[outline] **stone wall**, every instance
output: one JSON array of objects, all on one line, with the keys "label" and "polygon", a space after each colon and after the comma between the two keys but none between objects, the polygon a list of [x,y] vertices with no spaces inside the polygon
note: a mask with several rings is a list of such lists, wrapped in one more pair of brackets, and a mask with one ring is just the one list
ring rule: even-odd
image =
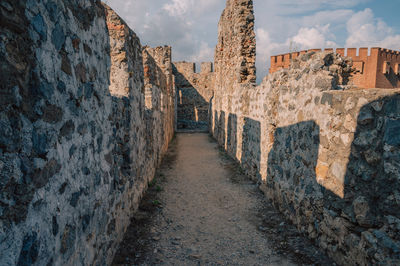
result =
[{"label": "stone wall", "polygon": [[[368,53],[368,48],[360,48],[357,54],[357,48],[346,48],[336,48],[335,52],[341,55],[349,57],[353,60],[353,67],[355,70],[351,76],[351,82],[353,86],[360,88],[400,88],[400,74],[399,70],[400,62],[400,52],[381,48],[371,48],[370,56]],[[275,56],[271,56],[271,65],[269,73],[273,73],[278,70],[284,68],[289,68],[292,60],[310,51],[321,51],[321,49],[311,49],[313,50],[289,53]],[[331,48],[326,48],[325,51],[332,52],[335,50]]]},{"label": "stone wall", "polygon": [[253,0],[227,0],[226,7],[221,16],[218,27],[218,41],[215,52],[215,68],[216,76],[215,87],[224,87],[228,90],[233,87],[232,84],[243,83],[255,83],[256,79],[255,57],[256,53],[256,42],[254,30],[254,21]]},{"label": "stone wall", "polygon": [[173,62],[173,73],[175,77],[177,92],[177,129],[202,130],[208,130],[209,110],[209,106],[210,100],[213,96],[213,87],[214,81],[213,64],[210,62],[201,63],[201,69],[200,73],[196,73],[196,68],[195,63],[187,62]]},{"label": "stone wall", "polygon": [[[129,222],[130,215],[137,207],[139,201],[163,152],[157,154],[146,151],[146,138],[154,132],[162,132],[154,141],[152,149],[164,151],[173,134],[174,98],[173,91],[164,95],[167,108],[159,111],[159,123],[147,124],[144,89],[145,83],[143,67],[142,50],[139,39],[113,11],[99,2],[86,0],[54,1],[19,1],[3,0],[0,5],[0,39],[1,76],[0,119],[0,251],[1,265],[104,265],[109,264]],[[165,66],[159,63],[150,66],[155,73]],[[160,90],[169,91],[171,83],[161,84]],[[171,67],[167,76],[166,80],[172,80]],[[170,54],[165,54],[165,60],[170,62]]]},{"label": "stone wall", "polygon": [[[295,59],[289,69],[277,71],[265,78],[260,86],[256,87],[251,82],[227,81],[215,84],[215,96],[212,102],[211,132],[230,155],[238,160],[247,174],[259,183],[266,196],[303,232],[316,241],[337,263],[345,265],[400,264],[400,141],[398,134],[400,127],[400,89],[349,90],[347,84],[352,71],[352,60],[335,53],[310,51]],[[216,59],[219,65],[215,74],[217,80],[222,80],[226,70],[234,71],[228,75],[241,75],[240,69],[233,67],[243,60],[236,55],[222,56],[217,48]],[[219,24],[219,34],[225,37],[224,31],[235,26],[244,29],[251,27],[244,18],[239,18],[252,11],[241,12],[238,17],[223,18]],[[241,9],[247,1],[227,1],[227,9]],[[238,41],[223,49],[240,50],[243,43]],[[246,5],[250,10],[252,5]]]},{"label": "stone wall", "polygon": [[143,49],[145,101],[146,102],[145,111],[146,135],[145,141],[146,145],[146,157],[148,166],[146,176],[148,176],[148,180],[152,179],[155,173],[154,165],[158,166],[161,162],[162,158],[167,151],[169,143],[174,136],[175,126],[175,107],[176,91],[174,81],[174,77],[172,73],[171,52],[171,47],[165,46],[156,48],[144,47]]}]

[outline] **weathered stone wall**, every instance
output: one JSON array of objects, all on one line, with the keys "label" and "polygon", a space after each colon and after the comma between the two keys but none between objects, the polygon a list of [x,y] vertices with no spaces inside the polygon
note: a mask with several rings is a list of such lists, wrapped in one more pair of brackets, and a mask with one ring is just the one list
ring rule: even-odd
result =
[{"label": "weathered stone wall", "polygon": [[171,47],[166,46],[154,48],[143,47],[144,76],[145,86],[145,96],[146,106],[145,111],[146,133],[146,152],[147,164],[150,166],[145,170],[149,180],[153,178],[155,173],[154,165],[158,166],[161,162],[162,157],[167,151],[169,143],[174,135],[175,127],[175,105],[176,91],[174,83],[174,78],[172,73],[171,52]]},{"label": "weathered stone wall", "polygon": [[201,63],[201,72],[196,74],[195,63],[187,62],[173,62],[173,73],[175,77],[177,92],[177,125],[178,129],[201,130],[208,130],[209,113],[209,106],[210,100],[213,96],[213,87],[214,81],[213,64],[210,62]]},{"label": "weathered stone wall", "polygon": [[[249,83],[227,81],[223,83],[216,83],[215,96],[212,102],[211,132],[229,154],[240,162],[244,170],[260,184],[267,197],[303,232],[313,239],[339,263],[345,265],[398,264],[400,259],[400,141],[398,134],[400,127],[400,90],[348,90],[346,85],[351,72],[352,60],[331,52],[309,52],[297,58],[288,70],[281,70],[266,77],[259,87]],[[216,79],[223,79],[226,69],[234,72],[229,75],[240,75],[240,69],[230,67],[242,61],[236,55],[222,59],[217,53],[216,58],[220,67],[216,69]],[[227,35],[223,31],[242,21],[237,27],[248,28],[246,20],[237,17],[220,21],[220,35]],[[244,1],[227,1],[228,8],[241,9]],[[225,47],[225,49],[241,50],[237,47]],[[242,46],[240,41],[232,46]],[[231,87],[225,87],[229,82]]]},{"label": "weathered stone wall", "polygon": [[[0,5],[0,56],[1,60],[0,141],[0,265],[104,265],[109,264],[128,224],[130,216],[152,176],[148,176],[148,170],[156,167],[155,153],[146,158],[146,136],[151,132],[166,128],[167,135],[157,139],[153,147],[165,150],[166,141],[172,137],[173,119],[148,127],[145,122],[144,72],[141,46],[138,38],[112,10],[96,1],[83,0],[57,1],[19,1],[3,0]],[[174,110],[169,107],[161,117],[173,117]],[[174,96],[167,96],[168,101],[173,101]]]},{"label": "weathered stone wall", "polygon": [[230,91],[234,84],[245,83],[255,83],[256,79],[255,57],[256,53],[256,42],[254,30],[254,21],[253,0],[227,0],[226,7],[221,16],[218,27],[218,41],[215,52],[215,57],[214,61],[216,74],[215,86],[221,88],[225,88]]},{"label": "weathered stone wall", "polygon": [[[221,110],[226,107],[230,108],[232,102],[232,96],[237,88],[245,88],[254,86],[256,79],[256,70],[255,66],[256,52],[256,42],[254,30],[254,13],[252,0],[226,0],[226,6],[218,23],[218,42],[215,51],[214,61],[215,69],[214,96],[212,100],[210,109],[212,113],[211,120],[211,126],[214,127],[212,122],[215,115],[214,110]],[[229,117],[224,117],[225,113],[230,112],[230,110],[225,110],[220,115],[225,119],[219,119],[220,123],[216,129],[226,126],[225,120],[228,121]],[[221,130],[221,134],[216,134],[220,137],[220,142],[226,142],[227,136]]]},{"label": "weathered stone wall", "polygon": [[[338,54],[352,58],[353,62],[353,67],[356,71],[352,73],[351,82],[355,87],[362,88],[400,88],[400,75],[399,71],[400,61],[400,52],[386,49],[379,48],[371,48],[371,52],[368,56],[368,48],[360,48],[357,54],[357,48],[347,48],[347,54],[345,48],[337,48],[335,49]],[[292,60],[309,51],[321,51],[321,49],[312,49],[312,50],[282,54],[283,55],[271,56],[271,65],[269,73],[272,73],[283,68],[289,68]],[[333,52],[335,50],[331,48],[326,48],[325,51]]]}]

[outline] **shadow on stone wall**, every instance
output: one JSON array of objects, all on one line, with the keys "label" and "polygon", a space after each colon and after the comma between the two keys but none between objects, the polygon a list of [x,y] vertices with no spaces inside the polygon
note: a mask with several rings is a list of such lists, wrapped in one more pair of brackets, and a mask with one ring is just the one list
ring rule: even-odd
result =
[{"label": "shadow on stone wall", "polygon": [[342,254],[346,254],[348,262],[356,257],[361,264],[373,261],[386,264],[391,264],[395,258],[397,265],[400,261],[400,123],[400,94],[381,98],[365,105],[361,109],[357,119],[358,123],[352,144],[349,160],[344,178],[344,199],[339,198],[328,191],[329,196],[324,197],[326,207],[334,211],[343,218],[346,225],[339,239],[333,238],[343,244],[339,249],[338,254],[332,254],[340,261]]},{"label": "shadow on stone wall", "polygon": [[[356,261],[361,264],[367,264],[372,262],[389,263],[397,262],[400,258],[400,121],[400,95],[395,95],[382,98],[367,104],[362,107],[358,116],[358,124],[351,147],[351,151],[348,163],[341,174],[344,178],[344,197],[342,198],[317,183],[315,169],[318,160],[319,138],[319,126],[313,121],[302,122],[282,128],[277,128],[274,135],[274,142],[273,147],[268,156],[268,164],[266,184],[266,194],[284,214],[296,224],[300,230],[307,232],[310,237],[315,240],[339,263],[346,264]],[[247,163],[246,169],[253,169]],[[243,144],[244,155],[246,148]]]},{"label": "shadow on stone wall", "polygon": [[216,136],[218,143],[224,147],[225,149],[225,133],[226,135],[225,128],[225,113],[224,111],[220,111],[219,117],[217,111],[215,111],[214,120],[214,136]]},{"label": "shadow on stone wall", "polygon": [[[145,99],[146,105],[145,110],[146,136],[145,140],[146,144],[146,158],[151,158],[155,160],[155,162],[149,162],[158,166],[161,161],[162,154],[161,153],[161,147],[157,144],[157,140],[163,138],[164,134],[164,126],[157,126],[158,123],[165,123],[164,115],[166,106],[163,106],[163,99],[162,94],[167,94],[168,92],[161,89],[167,86],[167,78],[162,69],[158,65],[155,59],[146,51],[144,51],[147,55],[145,65],[150,66],[153,68],[150,72],[150,76],[146,80],[145,88],[146,86]],[[153,174],[149,174],[150,177]]]},{"label": "shadow on stone wall", "polygon": [[390,68],[389,73],[384,75],[385,77],[392,86],[394,88],[396,88],[398,86],[399,82],[399,77],[397,72],[396,74],[393,68]]},{"label": "shadow on stone wall", "polygon": [[176,80],[177,92],[177,130],[191,130],[206,131],[208,130],[209,112],[209,102],[211,99],[206,100],[197,90],[193,84],[185,78],[185,76],[177,70],[175,66],[173,66],[173,72],[175,76]]},{"label": "shadow on stone wall", "polygon": [[237,116],[234,114],[229,114],[228,118],[227,133],[227,148],[228,154],[229,154],[234,158],[236,158],[237,148]]},{"label": "shadow on stone wall", "polygon": [[[26,124],[32,126],[40,117],[35,109],[37,104],[44,95],[52,92],[55,88],[45,82],[41,87],[39,73],[32,71],[36,66],[34,48],[34,41],[30,38],[28,29],[30,22],[24,13],[27,3],[19,2],[12,2],[13,13],[9,13],[4,7],[0,7],[1,14],[0,24],[2,32],[7,38],[3,45],[9,49],[8,53],[5,49],[0,50],[0,61],[2,70],[0,74],[1,81],[0,88],[1,93],[0,100],[0,157],[1,161],[0,182],[0,217],[1,225],[0,243],[5,243],[12,240],[13,236],[9,234],[12,227],[25,221],[28,213],[29,206],[36,190],[44,186],[47,182],[46,177],[41,180],[35,178],[38,173],[33,165],[33,156],[46,160],[48,141],[46,135],[36,128],[32,128],[32,136],[24,136],[22,116],[27,120]],[[60,118],[55,113],[61,109],[53,105],[52,121],[57,123]],[[59,171],[59,163],[53,162],[53,173]],[[35,133],[37,142],[32,143],[32,138]],[[15,164],[20,164],[20,169],[16,169]],[[28,142],[33,147],[26,148]],[[22,69],[18,69],[18,65],[23,66]]]},{"label": "shadow on stone wall", "polygon": [[[218,142],[219,136],[219,120],[218,111],[215,110],[214,113],[213,117],[213,121],[211,122],[213,125],[213,135],[217,140]],[[218,144],[222,145],[221,143]]]},{"label": "shadow on stone wall", "polygon": [[[219,116],[218,110],[217,112],[215,109],[214,114],[214,122],[213,120],[214,126],[213,124],[214,130],[214,136],[219,144],[223,147],[225,147],[225,137],[224,139],[225,132],[224,127],[221,127],[220,123],[220,116],[225,112],[221,111]],[[221,136],[222,135],[224,136]],[[224,141],[221,141],[222,140]]]},{"label": "shadow on stone wall", "polygon": [[316,178],[315,168],[317,164],[319,147],[319,126],[313,121],[306,121],[285,127],[277,128],[274,134],[274,144],[268,156],[268,164],[266,185],[267,187],[267,195],[284,214],[292,219],[301,219],[305,218],[305,213],[314,207],[312,205],[312,197],[315,193],[315,189],[319,187]]},{"label": "shadow on stone wall", "polygon": [[243,130],[242,137],[242,147],[241,164],[244,169],[246,169],[249,175],[257,180],[261,180],[260,175],[260,171],[261,149],[260,145],[261,135],[261,126],[260,122],[247,117],[245,117],[244,120]]}]

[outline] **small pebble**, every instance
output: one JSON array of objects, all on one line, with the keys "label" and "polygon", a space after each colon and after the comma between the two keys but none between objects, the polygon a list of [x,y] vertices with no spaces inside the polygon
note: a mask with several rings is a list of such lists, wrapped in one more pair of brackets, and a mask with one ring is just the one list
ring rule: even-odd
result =
[{"label": "small pebble", "polygon": [[199,254],[192,254],[188,256],[190,257],[189,258],[198,260],[202,258],[201,257]]}]

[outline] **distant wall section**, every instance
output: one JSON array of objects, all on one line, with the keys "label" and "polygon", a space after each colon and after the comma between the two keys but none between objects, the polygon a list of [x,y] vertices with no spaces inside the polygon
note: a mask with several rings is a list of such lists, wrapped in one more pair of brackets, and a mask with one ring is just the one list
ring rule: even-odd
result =
[{"label": "distant wall section", "polygon": [[189,62],[173,62],[173,72],[175,79],[177,90],[177,128],[180,130],[208,130],[209,110],[209,104],[214,92],[214,80],[213,64],[210,62],[201,63],[201,69],[200,73],[196,73],[196,67],[195,63]]}]

